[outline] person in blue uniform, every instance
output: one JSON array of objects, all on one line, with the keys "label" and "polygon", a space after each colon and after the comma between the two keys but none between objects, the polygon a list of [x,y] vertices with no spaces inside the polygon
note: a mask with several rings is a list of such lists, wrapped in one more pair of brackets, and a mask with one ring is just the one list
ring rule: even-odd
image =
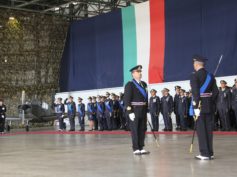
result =
[{"label": "person in blue uniform", "polygon": [[124,93],[124,103],[126,110],[126,114],[129,118],[129,122],[131,131],[132,143],[133,153],[134,155],[138,155],[149,154],[149,151],[144,150],[145,142],[144,144],[145,138],[145,133],[147,129],[147,119],[148,105],[148,101],[147,84],[143,81],[141,81],[142,75],[142,67],[143,66],[139,65],[130,69],[133,78],[131,82],[130,80],[125,86]]},{"label": "person in blue uniform", "polygon": [[[187,126],[189,129],[193,129],[194,127],[194,120],[193,116],[189,114],[189,110],[188,109],[187,116]],[[185,95],[187,102],[188,108],[190,108],[192,100],[192,98],[191,91],[187,91],[185,94]]]},{"label": "person in blue uniform", "polygon": [[183,131],[187,131],[187,123],[188,107],[188,101],[186,97],[185,96],[185,91],[184,89],[180,89],[180,91],[178,103],[178,112],[180,120],[180,130]]},{"label": "person in blue uniform", "polygon": [[194,114],[197,119],[196,122],[197,132],[199,147],[200,155],[194,157],[199,160],[209,160],[214,158],[213,145],[213,124],[214,106],[212,105],[216,104],[216,100],[218,95],[218,89],[216,83],[215,77],[205,69],[205,63],[207,59],[201,56],[195,55],[193,58],[193,65],[195,72],[192,73],[191,77],[190,82],[192,93],[192,105],[194,109]]},{"label": "person in blue uniform", "polygon": [[90,97],[88,98],[87,111],[88,115],[89,127],[89,131],[93,131],[94,129],[94,124],[96,117],[96,110],[94,106],[94,103],[92,101],[92,97]]},{"label": "person in blue uniform", "polygon": [[101,101],[104,105],[104,122],[103,120],[104,126],[104,130],[108,130],[108,127],[106,118],[105,113],[106,107],[105,106],[105,102],[107,98],[106,96],[101,96]]},{"label": "person in blue uniform", "polygon": [[175,86],[175,90],[174,103],[174,112],[176,119],[176,130],[180,130],[181,126],[180,117],[179,118],[178,108],[180,93],[181,87],[179,86]]},{"label": "person in blue uniform", "polygon": [[63,119],[64,115],[65,109],[63,102],[62,104],[62,98],[57,98],[54,104],[55,111],[56,115],[57,118],[59,123],[59,127],[58,131],[63,131],[64,129],[64,117]]},{"label": "person in blue uniform", "polygon": [[121,126],[120,127],[121,130],[125,130],[126,128],[126,123],[125,112],[124,101],[123,100],[124,94],[121,92],[119,95],[119,117]]},{"label": "person in blue uniform", "polygon": [[97,110],[97,97],[95,96],[93,96],[92,99],[93,106],[95,110],[93,111],[95,111],[94,120],[94,130],[98,130],[98,119],[96,114]]},{"label": "person in blue uniform", "polygon": [[221,123],[222,131],[230,131],[231,127],[230,126],[230,119],[229,112],[231,108],[231,92],[230,88],[227,87],[227,85],[226,81],[222,80],[220,81],[221,87],[219,88],[219,92],[217,100],[217,109],[220,119]]},{"label": "person in blue uniform", "polygon": [[80,127],[80,131],[85,131],[85,104],[81,102],[84,100],[80,97],[78,97],[78,106],[77,104],[78,110],[77,108],[78,112],[78,119]]},{"label": "person in blue uniform", "polygon": [[113,110],[113,103],[111,99],[110,98],[110,93],[106,92],[105,108],[105,116],[107,124],[107,128],[110,132],[113,128],[112,118]]},{"label": "person in blue uniform", "polygon": [[103,101],[102,102],[102,97],[98,95],[97,98],[97,116],[99,128],[100,131],[104,131],[106,128],[105,121],[106,121],[104,116],[105,110],[105,105]]},{"label": "person in blue uniform", "polygon": [[120,124],[118,115],[119,107],[119,103],[117,99],[115,98],[117,97],[116,94],[112,93],[114,94],[110,94],[112,95],[112,111],[113,109],[112,116],[112,129],[114,130],[118,129],[118,128]]},{"label": "person in blue uniform", "polygon": [[6,114],[7,108],[6,110],[6,105],[4,104],[4,100],[2,99],[0,99],[0,133],[3,134],[4,134],[5,124]]},{"label": "person in blue uniform", "polygon": [[73,97],[71,96],[65,100],[64,104],[67,105],[68,114],[70,126],[70,130],[68,131],[75,131],[75,123],[76,109],[76,105],[74,101],[73,102]]},{"label": "person in blue uniform", "polygon": [[233,88],[232,89],[232,108],[235,114],[235,129],[237,132],[237,80],[235,80],[235,84]]},{"label": "person in blue uniform", "polygon": [[173,127],[172,126],[172,122],[171,115],[173,111],[173,98],[169,93],[169,89],[165,88],[163,90],[163,95],[164,95],[161,99],[161,113],[162,113],[165,126],[166,127],[162,130],[165,131],[172,131]]},{"label": "person in blue uniform", "polygon": [[156,95],[157,91],[154,89],[153,89],[150,91],[151,95],[149,102],[149,111],[151,116],[153,131],[159,131],[159,122],[160,106],[160,98]]}]

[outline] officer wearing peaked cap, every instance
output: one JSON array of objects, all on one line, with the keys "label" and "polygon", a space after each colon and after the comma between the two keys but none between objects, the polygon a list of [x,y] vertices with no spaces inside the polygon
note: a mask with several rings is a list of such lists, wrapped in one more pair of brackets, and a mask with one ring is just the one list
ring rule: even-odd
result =
[{"label": "officer wearing peaked cap", "polygon": [[97,112],[97,100],[96,102],[97,97],[95,96],[93,96],[92,99],[93,106],[95,110],[94,117],[94,130],[98,130],[98,120],[96,112]]},{"label": "officer wearing peaked cap", "polygon": [[231,92],[230,88],[227,87],[227,82],[225,80],[221,80],[220,82],[221,86],[219,89],[219,92],[217,100],[217,109],[220,119],[222,127],[222,131],[230,131],[230,119],[229,112],[231,108]]},{"label": "officer wearing peaked cap", "polygon": [[180,91],[181,87],[179,86],[175,86],[175,93],[176,91],[174,98],[174,112],[176,119],[176,130],[180,130],[181,126],[181,122],[180,117],[178,111],[179,99],[180,95]]},{"label": "officer wearing peaked cap", "polygon": [[64,120],[63,118],[65,110],[64,104],[62,102],[62,98],[57,98],[54,103],[54,105],[56,116],[59,122],[59,131],[62,131],[64,128]]},{"label": "officer wearing peaked cap", "polygon": [[143,66],[139,65],[130,69],[133,78],[131,82],[130,80],[125,86],[124,97],[124,103],[126,111],[126,114],[129,118],[129,122],[131,131],[132,139],[133,151],[134,155],[150,154],[149,153],[149,152],[144,149],[143,149],[145,145],[144,143],[145,137],[145,133],[147,129],[147,121],[148,101],[147,84],[143,81],[141,81],[142,75],[142,67]]},{"label": "officer wearing peaked cap", "polygon": [[83,99],[80,97],[78,97],[78,106],[77,104],[78,108],[78,119],[80,126],[80,131],[84,131],[85,129],[85,104],[83,103],[82,102]]},{"label": "officer wearing peaked cap", "polygon": [[235,126],[236,126],[235,128],[237,132],[237,80],[236,78],[235,80],[235,84],[233,88],[232,89],[232,109],[234,110],[236,122]]},{"label": "officer wearing peaked cap", "polygon": [[90,127],[89,131],[93,131],[94,129],[94,122],[96,118],[96,109],[93,102],[92,101],[92,97],[90,97],[88,98],[87,109],[88,114],[89,126]]},{"label": "officer wearing peaked cap", "polygon": [[97,114],[96,114],[97,116],[99,128],[100,131],[102,131],[106,129],[106,120],[104,116],[105,111],[105,107],[104,98],[103,96],[98,96],[97,99]]},{"label": "officer wearing peaked cap", "polygon": [[106,99],[104,103],[105,103],[105,116],[107,128],[109,131],[112,131],[113,127],[113,120],[112,116],[113,112],[113,103],[111,99],[110,98],[110,93],[108,92],[106,92]]},{"label": "officer wearing peaked cap", "polygon": [[73,97],[71,96],[70,95],[68,99],[65,99],[64,104],[67,105],[68,110],[68,114],[70,125],[70,130],[68,131],[75,131],[75,123],[76,109],[76,105],[74,101],[73,102]]},{"label": "officer wearing peaked cap", "polygon": [[193,58],[193,66],[195,71],[191,76],[190,82],[192,91],[192,105],[194,109],[194,113],[196,118],[198,118],[196,121],[197,132],[200,154],[194,158],[201,160],[208,160],[213,158],[213,133],[212,135],[213,127],[213,113],[214,115],[213,105],[215,104],[218,93],[218,89],[216,83],[215,77],[211,74],[205,69],[205,62],[208,60],[202,56],[196,55]]},{"label": "officer wearing peaked cap", "polygon": [[160,98],[156,95],[157,91],[154,89],[153,89],[150,91],[151,95],[149,102],[149,111],[151,116],[153,131],[159,131],[159,121],[160,105]]},{"label": "officer wearing peaked cap", "polygon": [[165,126],[166,127],[162,130],[165,131],[172,131],[173,128],[172,125],[171,113],[173,112],[173,98],[169,93],[169,89],[165,88],[162,91],[163,97],[161,99],[161,113],[162,113]]},{"label": "officer wearing peaked cap", "polygon": [[119,111],[118,111],[120,123],[121,124],[120,129],[124,129],[125,131],[126,125],[125,110],[124,103],[124,99],[123,101],[124,97],[123,93],[120,93],[119,100],[118,99],[119,103]]}]

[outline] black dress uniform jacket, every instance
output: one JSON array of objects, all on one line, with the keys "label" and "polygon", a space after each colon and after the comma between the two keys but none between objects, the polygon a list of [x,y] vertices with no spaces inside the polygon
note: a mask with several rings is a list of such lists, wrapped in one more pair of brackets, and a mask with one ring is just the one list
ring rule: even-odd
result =
[{"label": "black dress uniform jacket", "polygon": [[[124,103],[126,110],[126,114],[128,117],[130,113],[134,113],[135,114],[135,118],[133,121],[128,118],[131,131],[132,138],[133,150],[142,150],[144,146],[145,134],[145,133],[147,129],[147,121],[148,101],[148,97],[146,94],[146,99],[133,82],[136,82],[134,79],[132,83],[132,81],[128,82],[125,87],[124,96]],[[141,81],[141,85],[143,90],[147,95],[147,85],[145,82]],[[140,105],[136,106],[132,105],[132,102],[141,102],[145,105]]]},{"label": "black dress uniform jacket", "polygon": [[[133,109],[133,107],[132,107],[131,106],[131,102],[146,102],[148,106],[148,98],[144,98],[144,97],[141,93],[137,88],[134,83],[130,81],[130,82],[127,83],[125,87],[124,98],[124,102],[125,108],[130,107],[131,107],[131,109],[132,108],[131,110],[127,110],[126,108],[127,113],[129,113],[133,112]],[[147,92],[147,84],[145,82],[141,81],[141,83],[146,92]],[[148,108],[147,106],[146,108]]]},{"label": "black dress uniform jacket", "polygon": [[149,104],[149,109],[150,113],[154,113],[158,115],[160,112],[160,98],[157,96],[153,97],[150,97]]},{"label": "black dress uniform jacket", "polygon": [[206,79],[208,72],[203,68],[195,72],[191,75],[190,85],[191,84],[193,100],[192,104],[193,104],[194,109],[196,109],[199,107],[199,103],[201,100],[201,113],[212,113],[214,112],[214,108],[213,104],[216,104],[216,100],[218,95],[218,90],[214,76],[211,74],[212,79],[207,88],[205,92],[206,93],[212,93],[212,96],[210,97],[202,97],[201,99],[200,93],[200,89],[201,87],[204,83]]},{"label": "black dress uniform jacket", "polygon": [[[190,82],[193,96],[193,102],[192,102],[194,109],[196,109],[200,107],[201,109],[200,117],[197,119],[196,123],[198,139],[200,154],[200,155],[211,158],[214,154],[213,149],[213,133],[212,135],[213,128],[214,104],[216,104],[216,99],[218,94],[218,90],[214,76],[211,73],[211,79],[204,94],[209,96],[202,97],[200,93],[200,88],[202,87],[206,80],[208,73],[205,69],[206,68],[202,68],[192,74]],[[201,100],[201,104],[199,104],[200,102]]]},{"label": "black dress uniform jacket", "polygon": [[231,90],[229,88],[225,88],[223,91],[220,87],[219,90],[219,92],[217,102],[217,109],[220,109],[218,110],[222,109],[226,111],[226,112],[229,111],[230,107],[231,109]]}]

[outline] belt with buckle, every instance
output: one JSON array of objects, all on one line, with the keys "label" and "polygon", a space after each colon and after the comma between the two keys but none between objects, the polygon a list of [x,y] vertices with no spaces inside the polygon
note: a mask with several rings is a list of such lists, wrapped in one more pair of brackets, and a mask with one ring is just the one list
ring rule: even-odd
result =
[{"label": "belt with buckle", "polygon": [[212,95],[212,93],[202,93],[201,92],[200,97],[204,98],[207,97],[211,97]]},{"label": "belt with buckle", "polygon": [[131,105],[134,106],[146,106],[148,104],[145,102],[131,102]]}]

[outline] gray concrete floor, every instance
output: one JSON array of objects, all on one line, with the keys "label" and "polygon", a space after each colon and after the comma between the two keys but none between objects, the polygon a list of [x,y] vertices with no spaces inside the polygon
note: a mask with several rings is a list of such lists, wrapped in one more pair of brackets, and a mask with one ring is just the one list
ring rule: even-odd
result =
[{"label": "gray concrete floor", "polygon": [[235,177],[237,173],[236,163],[237,164],[237,136],[227,136],[215,135],[215,153],[216,159],[212,161],[198,161],[193,158],[197,151],[197,143],[194,147],[194,154],[189,154],[189,148],[191,137],[190,135],[159,135],[160,143],[161,147],[158,149],[155,144],[151,135],[148,135],[146,140],[147,148],[152,154],[145,156],[135,156],[132,154],[130,137],[127,135],[18,135],[14,136],[0,136],[0,176],[3,177],[158,177],[224,177]]}]

